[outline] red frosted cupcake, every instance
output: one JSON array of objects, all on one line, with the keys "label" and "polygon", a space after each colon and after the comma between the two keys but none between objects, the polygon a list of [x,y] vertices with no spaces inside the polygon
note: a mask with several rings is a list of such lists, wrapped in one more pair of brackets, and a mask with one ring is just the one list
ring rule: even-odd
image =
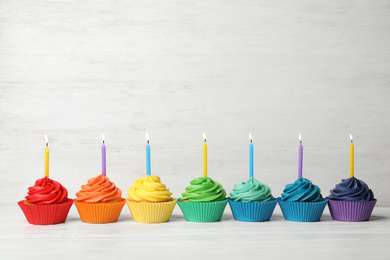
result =
[{"label": "red frosted cupcake", "polygon": [[66,219],[73,202],[73,200],[68,198],[68,193],[65,187],[64,187],[58,182],[48,178],[47,176],[36,181],[34,186],[28,188],[28,195],[24,198],[26,199],[18,202],[18,203],[26,217],[27,221],[31,224],[40,225],[46,225],[63,223]]}]

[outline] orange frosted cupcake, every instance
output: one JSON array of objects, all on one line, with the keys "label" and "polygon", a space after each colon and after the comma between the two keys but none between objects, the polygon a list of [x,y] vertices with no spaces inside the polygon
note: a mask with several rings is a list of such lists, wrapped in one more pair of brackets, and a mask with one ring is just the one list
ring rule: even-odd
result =
[{"label": "orange frosted cupcake", "polygon": [[25,200],[19,201],[18,204],[21,208],[27,220],[30,224],[41,225],[57,224],[65,222],[69,211],[73,203],[73,200],[68,198],[68,193],[65,187],[64,187],[58,182],[48,178],[47,176],[36,181],[34,186],[28,188],[28,194],[25,198]]},{"label": "orange frosted cupcake", "polygon": [[114,183],[110,181],[108,177],[101,174],[98,177],[89,179],[87,184],[80,187],[82,188],[76,195],[77,197],[74,201],[80,215],[82,221],[88,223],[107,223],[116,222],[126,201],[121,197],[122,193],[120,189],[116,187]]}]

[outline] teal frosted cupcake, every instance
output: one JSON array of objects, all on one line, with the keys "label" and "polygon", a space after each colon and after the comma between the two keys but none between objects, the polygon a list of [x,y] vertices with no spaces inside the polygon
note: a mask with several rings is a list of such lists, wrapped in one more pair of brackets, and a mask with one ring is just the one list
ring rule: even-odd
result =
[{"label": "teal frosted cupcake", "polygon": [[291,184],[287,184],[282,194],[282,197],[278,198],[278,201],[281,208],[284,216],[286,220],[301,222],[310,222],[319,221],[322,215],[324,209],[328,201],[322,197],[320,188],[309,180],[304,178],[298,178],[295,182]]},{"label": "teal frosted cupcake", "polygon": [[235,185],[232,193],[230,193],[229,204],[231,208],[233,215],[236,220],[242,221],[253,222],[268,221],[271,217],[275,207],[278,201],[272,196],[271,189],[266,185],[261,183],[252,177],[245,182],[240,183]]},{"label": "teal frosted cupcake", "polygon": [[228,201],[226,198],[226,192],[223,188],[222,185],[208,177],[203,177],[194,179],[190,183],[191,185],[185,188],[185,192],[182,193],[182,197],[178,199],[178,204],[181,209],[186,220],[192,222],[211,222],[220,221]]}]

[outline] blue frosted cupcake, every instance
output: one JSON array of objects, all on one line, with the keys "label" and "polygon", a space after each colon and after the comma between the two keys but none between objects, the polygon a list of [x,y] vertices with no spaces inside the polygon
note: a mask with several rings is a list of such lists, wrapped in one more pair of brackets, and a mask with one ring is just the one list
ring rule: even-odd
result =
[{"label": "blue frosted cupcake", "polygon": [[341,183],[337,184],[335,188],[330,191],[330,195],[328,196],[329,202],[329,208],[331,215],[334,220],[343,221],[353,222],[362,221],[367,221],[370,217],[377,200],[375,199],[372,191],[365,182],[353,177],[347,179],[343,179]]},{"label": "blue frosted cupcake", "polygon": [[235,185],[232,193],[230,193],[229,204],[231,208],[234,218],[239,221],[253,222],[268,221],[271,217],[275,207],[278,201],[272,196],[271,189],[266,185],[261,183],[252,177],[245,182],[240,183]]},{"label": "blue frosted cupcake", "polygon": [[322,198],[321,192],[320,188],[316,185],[312,184],[310,180],[303,178],[298,178],[295,182],[291,184],[287,184],[282,194],[282,197],[278,198],[278,201],[284,216],[286,220],[292,221],[303,222],[312,222],[319,221],[322,215],[324,209],[328,201],[327,199]]}]

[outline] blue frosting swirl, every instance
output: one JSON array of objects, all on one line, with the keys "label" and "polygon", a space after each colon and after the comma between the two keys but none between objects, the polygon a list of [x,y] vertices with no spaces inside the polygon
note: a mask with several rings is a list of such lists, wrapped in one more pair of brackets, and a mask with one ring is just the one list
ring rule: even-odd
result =
[{"label": "blue frosting swirl", "polygon": [[336,185],[334,189],[330,191],[330,195],[328,198],[336,200],[351,201],[369,201],[374,200],[374,195],[371,189],[369,189],[368,185],[364,182],[354,177],[346,179],[342,179],[342,182]]},{"label": "blue frosting swirl", "polygon": [[291,184],[287,184],[284,190],[283,191],[281,200],[285,201],[308,202],[316,202],[322,199],[321,191],[319,187],[318,186],[313,184],[310,180],[303,178],[298,178],[295,182]]}]

